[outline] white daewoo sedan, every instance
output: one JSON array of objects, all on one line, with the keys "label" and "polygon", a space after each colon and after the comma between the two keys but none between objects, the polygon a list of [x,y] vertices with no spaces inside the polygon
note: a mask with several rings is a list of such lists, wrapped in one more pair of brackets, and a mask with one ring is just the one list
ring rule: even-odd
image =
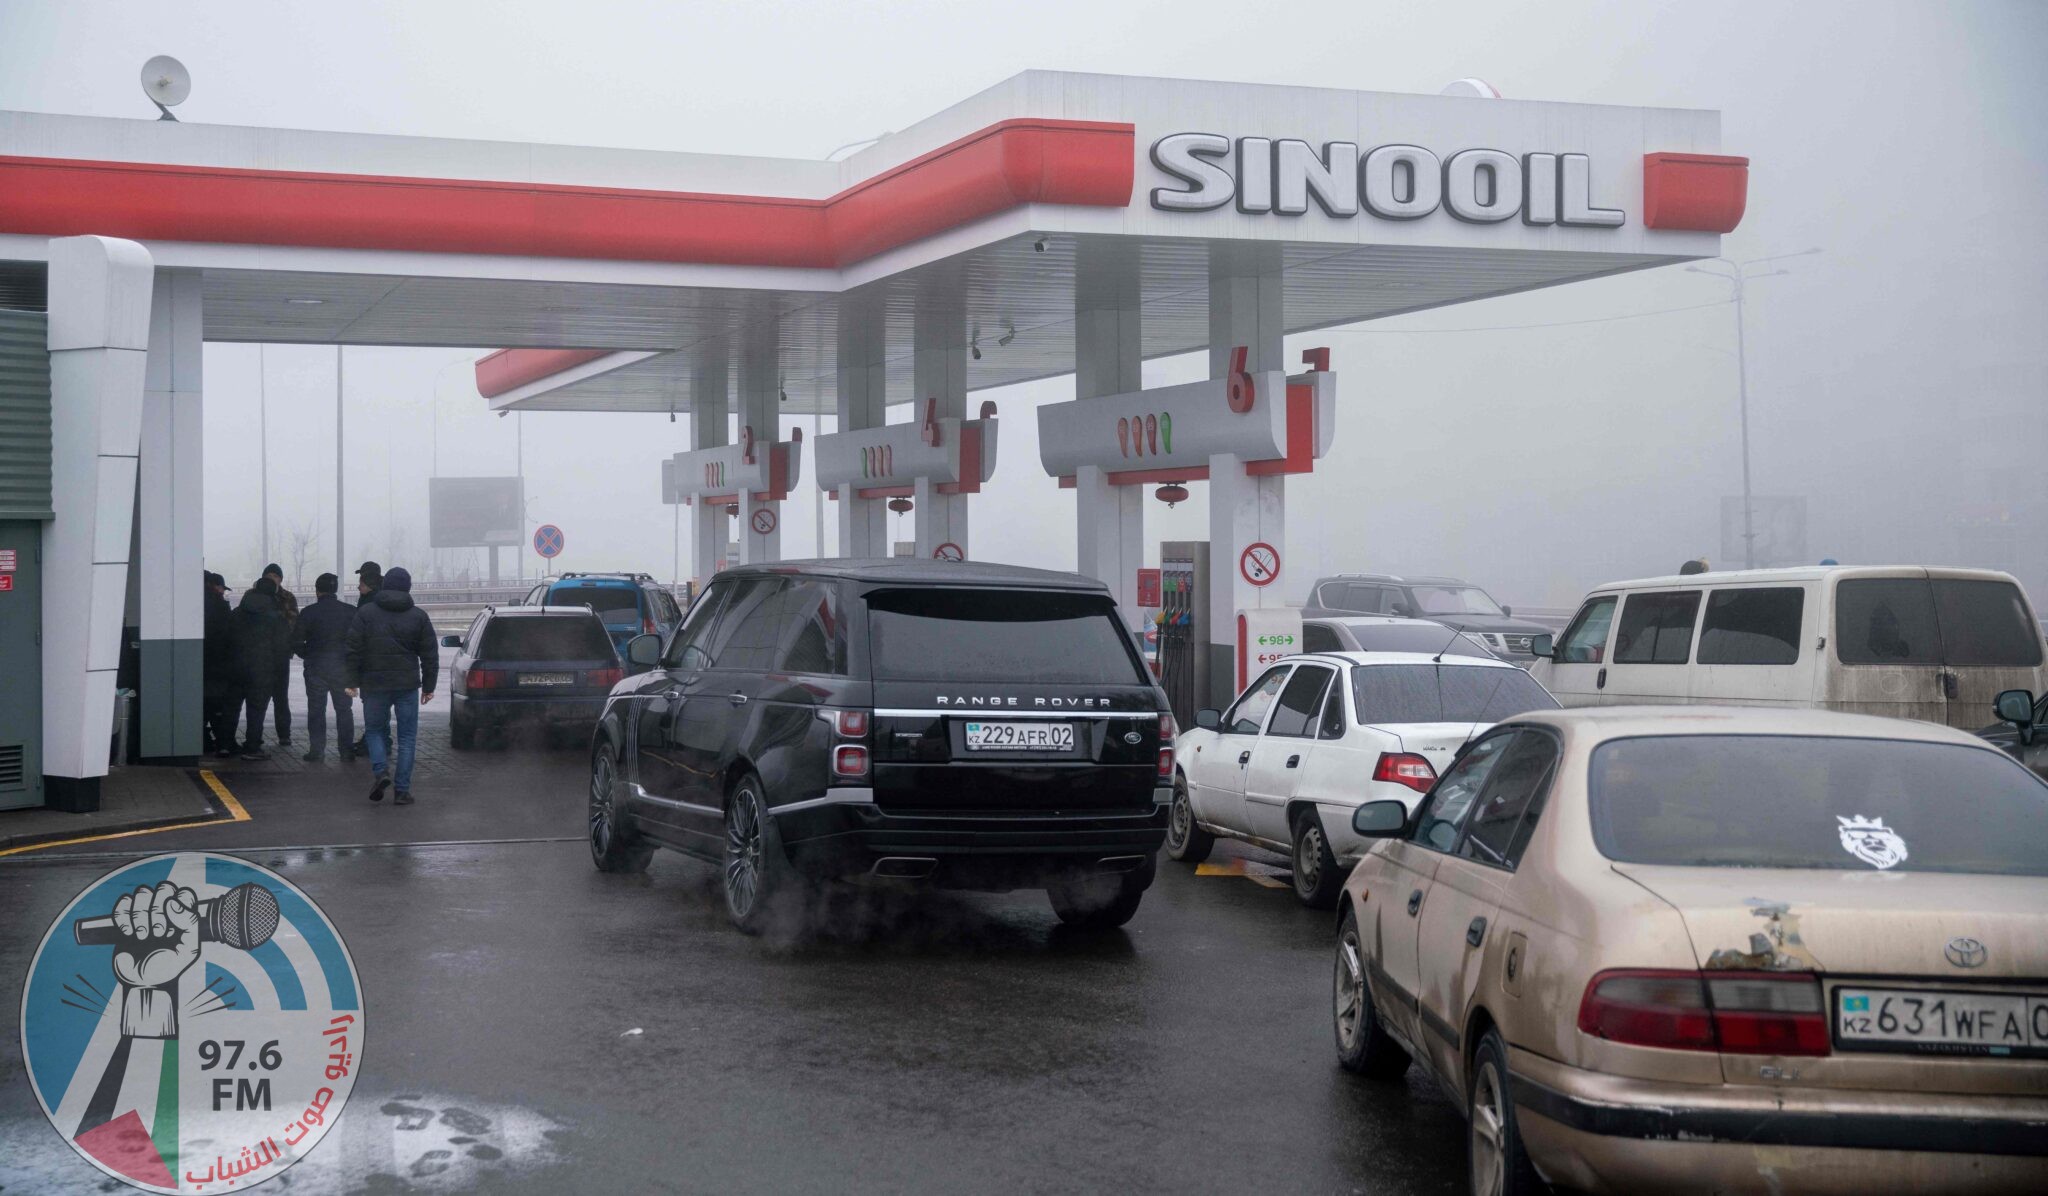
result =
[{"label": "white daewoo sedan", "polygon": [[1352,811],[1365,802],[1392,799],[1412,808],[1466,743],[1500,719],[1532,710],[1557,709],[1558,703],[1522,669],[1501,660],[1444,654],[1377,652],[1326,652],[1287,657],[1256,678],[1225,713],[1205,709],[1177,740],[1175,790],[1166,848],[1172,859],[1198,865],[1221,835],[1291,855],[1296,896],[1312,908],[1333,908],[1348,872],[1367,844],[1351,828]]}]

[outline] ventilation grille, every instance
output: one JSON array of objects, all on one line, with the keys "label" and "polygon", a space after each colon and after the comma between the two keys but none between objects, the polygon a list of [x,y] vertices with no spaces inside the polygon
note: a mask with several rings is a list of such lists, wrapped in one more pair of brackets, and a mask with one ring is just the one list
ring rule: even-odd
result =
[{"label": "ventilation grille", "polygon": [[18,744],[6,745],[0,743],[0,790],[20,789],[25,788],[24,766],[25,754],[24,745]]}]

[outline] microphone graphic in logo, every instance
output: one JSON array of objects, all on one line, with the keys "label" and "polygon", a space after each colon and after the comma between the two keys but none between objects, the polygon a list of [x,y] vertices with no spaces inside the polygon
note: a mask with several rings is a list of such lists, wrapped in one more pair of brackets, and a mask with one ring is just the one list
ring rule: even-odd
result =
[{"label": "microphone graphic in logo", "polygon": [[[255,882],[246,882],[230,889],[219,898],[199,901],[196,910],[200,943],[221,943],[238,949],[249,950],[268,942],[280,922],[280,904],[271,890]],[[82,946],[121,945],[123,936],[113,916],[76,919],[73,924],[74,940]],[[139,937],[138,948],[170,935]]]}]

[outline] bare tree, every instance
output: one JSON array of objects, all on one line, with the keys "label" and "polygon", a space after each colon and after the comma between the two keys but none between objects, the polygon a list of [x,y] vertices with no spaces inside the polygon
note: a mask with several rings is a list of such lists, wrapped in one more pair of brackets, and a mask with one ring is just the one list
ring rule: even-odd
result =
[{"label": "bare tree", "polygon": [[302,591],[305,585],[303,571],[306,563],[316,551],[319,541],[318,521],[309,526],[294,520],[287,534],[288,553],[293,565],[294,580],[293,585],[295,591]]}]

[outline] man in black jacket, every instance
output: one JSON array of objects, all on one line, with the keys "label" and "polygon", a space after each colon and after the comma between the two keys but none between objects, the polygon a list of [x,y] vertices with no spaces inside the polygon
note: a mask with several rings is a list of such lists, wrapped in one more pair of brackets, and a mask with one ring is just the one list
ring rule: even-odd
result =
[{"label": "man in black jacket", "polygon": [[338,577],[325,572],[316,579],[316,602],[301,611],[293,631],[293,653],[303,659],[309,745],[304,760],[316,763],[323,758],[326,742],[326,712],[330,704],[334,710],[339,758],[344,764],[353,760],[353,718],[351,702],[346,692],[346,647],[348,631],[359,609],[338,600]]},{"label": "man in black jacket", "polygon": [[[274,720],[278,742],[282,746],[290,746],[292,718],[289,703],[290,652],[280,654],[271,693]],[[300,605],[296,595],[283,584],[284,575],[280,564],[272,563],[265,567],[262,576],[271,579],[277,588],[277,597],[286,620],[289,635],[294,630],[300,611]]]},{"label": "man in black jacket", "polygon": [[[362,694],[369,756],[375,778],[368,800],[378,802],[395,783],[394,805],[412,804],[410,784],[416,745],[419,706],[432,700],[438,672],[438,641],[429,616],[415,605],[410,597],[411,577],[406,569],[395,567],[384,573],[381,590],[359,610],[349,628],[346,644],[346,676],[349,695]],[[396,757],[389,749],[387,719],[395,713],[397,729]]]},{"label": "man in black jacket", "polygon": [[[365,560],[355,573],[358,578],[358,593],[354,604],[359,608],[368,605],[382,586],[382,570],[378,562]],[[354,743],[355,754],[367,754],[367,735],[368,721],[366,717],[362,726],[363,735]],[[389,731],[387,722],[387,736]]]},{"label": "man in black jacket", "polygon": [[204,574],[205,584],[203,658],[203,724],[207,750],[220,758],[232,757],[236,751],[236,727],[240,710],[241,693],[234,640],[234,611],[226,597],[226,582],[220,574],[209,571]]},{"label": "man in black jacket", "polygon": [[273,689],[278,661],[288,653],[290,632],[273,580],[263,576],[243,595],[234,615],[234,643],[239,676],[246,702],[247,720],[242,759],[260,760],[265,758],[262,748],[264,715]]}]

